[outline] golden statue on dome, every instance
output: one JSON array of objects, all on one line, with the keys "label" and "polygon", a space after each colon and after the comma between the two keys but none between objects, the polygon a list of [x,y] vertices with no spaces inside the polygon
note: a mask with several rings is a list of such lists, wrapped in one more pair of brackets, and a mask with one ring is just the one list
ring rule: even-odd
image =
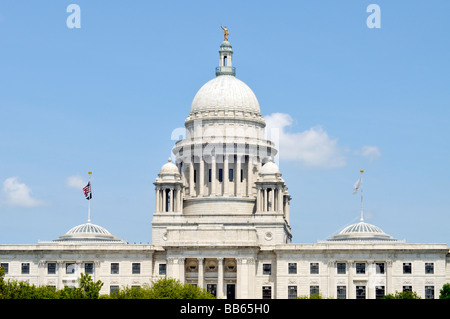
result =
[{"label": "golden statue on dome", "polygon": [[228,37],[229,33],[227,28],[226,26],[224,27],[221,26],[222,30],[224,30],[224,41],[228,41]]}]

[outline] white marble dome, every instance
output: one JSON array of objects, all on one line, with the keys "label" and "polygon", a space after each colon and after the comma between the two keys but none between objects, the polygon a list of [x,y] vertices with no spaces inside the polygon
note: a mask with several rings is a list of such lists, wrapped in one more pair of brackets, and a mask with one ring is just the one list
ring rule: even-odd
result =
[{"label": "white marble dome", "polygon": [[242,81],[231,75],[220,75],[204,84],[197,93],[194,98],[191,107],[191,113],[210,111],[245,111],[253,113],[260,113],[260,108],[258,100],[252,90]]}]

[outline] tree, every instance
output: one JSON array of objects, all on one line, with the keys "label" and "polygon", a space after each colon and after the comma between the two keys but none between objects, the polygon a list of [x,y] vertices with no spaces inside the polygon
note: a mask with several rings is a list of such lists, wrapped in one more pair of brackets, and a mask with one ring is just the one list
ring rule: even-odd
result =
[{"label": "tree", "polygon": [[440,294],[439,299],[450,299],[450,283],[446,283],[446,285],[445,283],[440,291]]},{"label": "tree", "polygon": [[395,294],[389,294],[384,296],[383,299],[421,299],[420,296],[418,296],[416,292],[412,291],[404,291],[400,292],[396,291]]},{"label": "tree", "polygon": [[188,284],[182,284],[178,279],[164,277],[155,281],[153,281],[151,285],[144,285],[140,288],[124,287],[109,296],[102,295],[101,298],[124,299],[214,299],[215,297],[204,289]]},{"label": "tree", "polygon": [[101,281],[94,282],[90,276],[82,273],[79,279],[79,288],[65,287],[61,290],[57,290],[53,287],[47,286],[36,286],[26,281],[20,281],[12,279],[4,280],[5,273],[3,267],[0,267],[0,299],[98,299],[100,290],[103,285]]}]

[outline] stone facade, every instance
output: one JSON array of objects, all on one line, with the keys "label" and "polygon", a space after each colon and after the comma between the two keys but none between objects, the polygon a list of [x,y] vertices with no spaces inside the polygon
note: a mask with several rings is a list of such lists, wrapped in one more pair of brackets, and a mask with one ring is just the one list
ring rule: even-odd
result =
[{"label": "stone facade", "polygon": [[414,290],[423,298],[437,298],[443,284],[450,281],[449,250],[446,244],[411,244],[396,240],[377,227],[361,221],[348,227],[329,240],[310,244],[293,244],[289,221],[291,196],[279,170],[273,160],[277,152],[275,143],[265,138],[265,125],[256,96],[246,84],[235,77],[236,70],[232,65],[232,49],[229,41],[223,41],[219,51],[219,66],[216,70],[216,77],[204,85],[195,96],[186,123],[186,136],[175,144],[173,152],[177,158],[163,165],[155,182],[155,209],[152,222],[152,245],[126,244],[101,227],[90,223],[77,226],[54,241],[28,245],[0,245],[0,262],[6,271],[6,278],[25,280],[37,285],[50,285],[59,289],[65,286],[76,286],[80,272],[87,272],[95,279],[105,282],[101,293],[109,293],[123,286],[141,286],[166,275],[207,289],[220,298],[293,298],[315,294],[333,298],[354,298],[374,299],[395,291]]}]

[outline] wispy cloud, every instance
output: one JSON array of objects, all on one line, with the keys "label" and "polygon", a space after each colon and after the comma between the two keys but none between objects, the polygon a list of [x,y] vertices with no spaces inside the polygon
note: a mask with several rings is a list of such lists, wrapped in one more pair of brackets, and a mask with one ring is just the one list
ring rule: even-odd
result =
[{"label": "wispy cloud", "polygon": [[264,117],[266,124],[266,131],[271,139],[278,145],[280,159],[291,161],[298,161],[303,165],[307,167],[326,168],[340,167],[345,165],[346,161],[343,150],[338,145],[338,139],[329,137],[328,133],[320,126],[313,127],[305,131],[292,133],[285,130],[293,124],[293,119],[289,114],[281,113],[274,113]]},{"label": "wispy cloud", "polygon": [[79,175],[75,175],[73,176],[69,176],[66,180],[66,186],[73,188],[80,189],[82,189],[87,183],[87,181],[80,176]]},{"label": "wispy cloud", "polygon": [[319,168],[332,168],[345,166],[347,162],[347,156],[352,154],[365,157],[372,161],[381,157],[381,150],[376,146],[367,145],[358,150],[352,152],[338,144],[338,139],[330,137],[326,131],[320,126],[316,126],[301,132],[290,132],[287,130],[294,122],[291,116],[285,113],[274,113],[264,117],[266,124],[266,133],[268,138],[275,142],[279,152],[279,159],[289,161],[299,161],[304,167]]},{"label": "wispy cloud", "polygon": [[6,197],[6,203],[12,206],[29,207],[33,207],[42,205],[45,203],[42,201],[32,197],[32,192],[30,188],[26,184],[19,182],[18,177],[11,177],[6,179],[3,183],[3,192]]},{"label": "wispy cloud", "polygon": [[367,145],[360,148],[362,149],[354,152],[354,153],[361,156],[366,157],[371,161],[372,161],[379,158],[381,156],[381,152],[379,148],[376,146],[371,146]]}]

